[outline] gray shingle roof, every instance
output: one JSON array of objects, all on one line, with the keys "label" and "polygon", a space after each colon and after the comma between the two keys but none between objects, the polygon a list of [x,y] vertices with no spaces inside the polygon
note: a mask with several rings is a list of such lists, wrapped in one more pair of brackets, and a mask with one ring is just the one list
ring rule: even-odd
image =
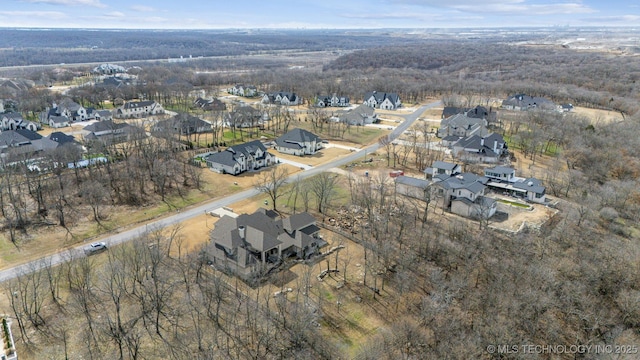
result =
[{"label": "gray shingle roof", "polygon": [[278,138],[275,141],[278,146],[289,148],[303,148],[305,142],[321,142],[320,138],[316,135],[304,129],[298,128],[291,130]]},{"label": "gray shingle roof", "polygon": [[396,176],[395,182],[401,184],[418,188],[425,189],[429,186],[430,182],[424,179],[416,178],[402,175],[397,177]]}]

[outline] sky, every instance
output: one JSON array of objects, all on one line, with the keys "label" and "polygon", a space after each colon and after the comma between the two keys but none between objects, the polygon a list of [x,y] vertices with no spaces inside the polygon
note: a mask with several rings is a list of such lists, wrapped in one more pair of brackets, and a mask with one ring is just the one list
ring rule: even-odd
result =
[{"label": "sky", "polygon": [[277,28],[315,29],[320,28],[344,29],[411,28],[544,27],[549,26],[611,26],[640,27],[640,6],[637,1],[629,0],[347,0],[317,0],[313,1],[295,0],[136,0],[2,0],[0,7],[0,27],[73,28],[176,29]]}]

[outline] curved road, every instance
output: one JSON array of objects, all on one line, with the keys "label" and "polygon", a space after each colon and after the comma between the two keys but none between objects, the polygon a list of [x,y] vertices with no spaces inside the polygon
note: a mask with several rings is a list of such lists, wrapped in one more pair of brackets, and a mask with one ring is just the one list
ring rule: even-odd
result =
[{"label": "curved road", "polygon": [[[259,194],[258,190],[252,188],[240,192],[193,207],[180,210],[174,214],[140,226],[108,236],[100,240],[106,242],[107,246],[113,246],[140,237],[150,230],[162,228],[179,223],[205,213],[210,210],[226,206]],[[0,283],[20,275],[35,271],[47,264],[57,265],[70,259],[84,256],[83,249],[88,244],[82,244],[51,255],[0,271]],[[346,156],[322,165],[314,167],[297,174],[290,176],[289,180],[302,179],[308,178],[335,167],[341,166],[354,161],[368,153],[372,153],[380,148],[380,144],[376,143]],[[440,105],[440,100],[420,107],[411,114],[402,115],[406,119],[389,134],[390,138],[394,140],[411,126],[425,110]]]}]

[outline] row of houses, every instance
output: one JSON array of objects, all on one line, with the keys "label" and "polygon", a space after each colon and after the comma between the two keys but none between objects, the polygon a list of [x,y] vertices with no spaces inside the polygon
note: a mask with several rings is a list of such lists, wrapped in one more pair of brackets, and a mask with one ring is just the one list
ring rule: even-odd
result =
[{"label": "row of houses", "polygon": [[[372,108],[386,109],[391,110],[401,107],[402,103],[397,93],[391,93],[374,91],[365,92],[363,103]],[[298,105],[303,103],[303,98],[298,95],[294,92],[281,91],[262,94],[261,102],[265,104],[292,105]],[[320,95],[316,96],[313,102],[313,106],[318,107],[346,107],[350,106],[350,98],[343,95],[334,94],[330,95]],[[246,97],[255,97],[260,96],[261,92],[259,92],[255,86],[242,84],[237,84],[226,90],[229,94]]]},{"label": "row of houses", "polygon": [[[268,152],[267,147],[259,140],[253,141],[229,147],[223,151],[209,154],[204,159],[207,165],[212,170],[224,174],[228,174],[237,175],[246,171],[250,171],[273,165],[278,161],[274,155]],[[313,155],[323,148],[323,142],[318,136],[306,130],[297,128],[284,134],[273,141],[274,148],[281,153],[300,156],[309,155]]]}]

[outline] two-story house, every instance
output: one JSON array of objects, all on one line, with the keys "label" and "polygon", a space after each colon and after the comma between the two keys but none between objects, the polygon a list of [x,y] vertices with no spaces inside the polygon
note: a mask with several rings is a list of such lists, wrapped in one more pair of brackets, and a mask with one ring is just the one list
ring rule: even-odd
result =
[{"label": "two-story house", "polygon": [[228,89],[227,90],[228,93],[233,95],[245,97],[254,97],[259,95],[259,93],[256,87],[251,85],[237,84],[232,87]]},{"label": "two-story house", "polygon": [[494,163],[498,162],[500,158],[508,153],[507,145],[501,135],[494,133],[482,137],[477,135],[468,136],[459,140],[452,145],[452,156],[463,161],[478,163]]},{"label": "two-story house", "polygon": [[402,103],[398,94],[394,93],[390,93],[374,91],[370,91],[365,94],[363,103],[370,107],[389,110],[393,110],[398,108],[402,106]]},{"label": "two-story house", "polygon": [[434,161],[431,167],[427,167],[424,172],[427,178],[431,178],[435,177],[439,175],[443,175],[452,176],[460,173],[461,169],[459,165],[454,163],[451,163],[443,161]]},{"label": "two-story house", "polygon": [[282,135],[275,140],[275,149],[282,153],[301,156],[306,155],[311,155],[322,149],[323,145],[322,140],[316,135],[306,130],[297,128]]},{"label": "two-story house", "polygon": [[354,109],[345,112],[337,116],[339,122],[354,126],[361,126],[374,123],[378,121],[378,118],[374,108],[369,106],[365,104],[362,104]]},{"label": "two-story house", "polygon": [[440,138],[444,138],[450,136],[467,137],[473,135],[478,135],[482,136],[488,133],[486,119],[470,117],[465,113],[461,114],[456,114],[444,119],[442,119],[436,135]]},{"label": "two-story house", "polygon": [[217,266],[242,277],[248,277],[255,274],[264,272],[270,268],[279,264],[281,260],[292,257],[296,259],[307,259],[312,256],[319,253],[319,249],[327,244],[319,234],[320,229],[316,224],[315,218],[307,212],[295,214],[287,218],[281,218],[274,212],[263,209],[259,209],[252,214],[242,214],[236,217],[226,215],[221,218],[210,233],[210,243],[206,248],[206,252],[210,260]]},{"label": "two-story house", "polygon": [[484,176],[489,179],[487,186],[495,191],[504,193],[515,197],[522,198],[528,201],[538,203],[546,203],[546,189],[542,184],[540,180],[533,178],[524,178],[515,176],[515,169],[510,167],[498,166],[484,169]]},{"label": "two-story house", "polygon": [[205,160],[209,168],[219,173],[236,175],[246,171],[256,170],[274,164],[277,160],[275,156],[269,153],[264,145],[258,140],[232,146],[223,151],[208,155]]},{"label": "two-story house", "polygon": [[130,101],[125,103],[121,106],[117,108],[116,113],[116,118],[139,118],[146,117],[151,115],[164,114],[164,110],[162,106],[158,103],[151,100],[145,101]]},{"label": "two-story house", "polygon": [[495,200],[484,196],[488,178],[470,173],[460,173],[452,176],[448,176],[444,174],[438,176],[434,178],[433,186],[435,186],[437,195],[440,199],[443,209],[464,217],[473,218],[480,218],[487,219],[491,217],[495,214],[497,208],[497,204]]},{"label": "two-story house", "polygon": [[331,96],[325,95],[321,95],[317,96],[314,106],[319,107],[346,107],[350,105],[350,101],[349,97],[343,96],[338,96],[334,94]]},{"label": "two-story house", "polygon": [[270,93],[264,95],[262,99],[262,103],[267,104],[271,103],[272,104],[277,104],[281,105],[290,106],[302,104],[303,100],[302,97],[298,96],[295,92],[287,92],[281,91],[279,92]]}]

